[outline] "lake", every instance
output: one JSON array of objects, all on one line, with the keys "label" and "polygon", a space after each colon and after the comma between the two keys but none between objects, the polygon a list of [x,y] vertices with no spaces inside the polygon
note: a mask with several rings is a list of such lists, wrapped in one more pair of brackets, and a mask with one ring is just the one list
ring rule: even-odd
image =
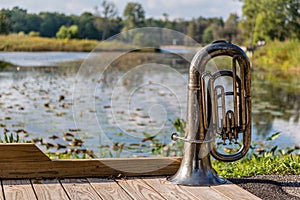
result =
[{"label": "lake", "polygon": [[[173,124],[177,118],[185,119],[186,110],[188,67],[193,54],[158,53],[130,54],[124,54],[109,52],[100,52],[96,54],[65,52],[0,52],[0,59],[13,63],[19,67],[2,68],[0,72],[0,106],[2,111],[0,115],[1,132],[19,134],[23,140],[43,140],[43,146],[40,141],[36,143],[44,151],[65,151],[65,146],[73,146],[73,148],[93,150],[96,157],[117,157],[156,156],[158,152],[167,149],[160,149],[160,144],[168,145],[172,149],[177,149],[170,137],[176,130]],[[252,76],[252,104],[252,116],[253,120],[252,133],[253,141],[259,144],[265,142],[266,138],[277,132],[281,132],[280,136],[266,145],[276,145],[283,149],[299,145],[300,139],[298,132],[300,125],[299,113],[300,109],[300,81],[295,80],[277,81],[267,77],[271,76],[263,72],[254,72]],[[83,60],[81,67],[75,66],[65,66],[59,62],[78,60]],[[175,156],[175,150],[162,153],[166,156]],[[74,145],[77,137],[80,145]],[[3,140],[4,135],[0,135]]]}]

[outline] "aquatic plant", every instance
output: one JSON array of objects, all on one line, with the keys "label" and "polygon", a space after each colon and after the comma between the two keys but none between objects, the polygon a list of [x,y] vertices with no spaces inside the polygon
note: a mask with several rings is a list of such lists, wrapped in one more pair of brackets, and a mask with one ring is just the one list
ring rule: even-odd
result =
[{"label": "aquatic plant", "polygon": [[[233,162],[227,163],[212,159],[212,163],[214,168],[220,176],[227,178],[232,177],[241,177],[257,175],[268,174],[300,174],[300,155],[299,153],[300,147],[296,146],[285,149],[279,149],[278,146],[271,146],[270,143],[274,140],[280,137],[281,132],[276,132],[267,138],[265,142],[258,141],[254,141],[251,146],[251,150],[249,152],[247,156],[240,160]],[[150,140],[155,144],[154,147],[155,147],[152,151],[154,155],[165,156],[181,156],[183,151],[183,147],[184,143],[181,141],[177,141],[176,144],[172,143],[166,145],[161,143],[157,140]],[[174,123],[176,129],[180,135],[184,135],[185,125],[185,121],[181,119],[177,119]]]}]

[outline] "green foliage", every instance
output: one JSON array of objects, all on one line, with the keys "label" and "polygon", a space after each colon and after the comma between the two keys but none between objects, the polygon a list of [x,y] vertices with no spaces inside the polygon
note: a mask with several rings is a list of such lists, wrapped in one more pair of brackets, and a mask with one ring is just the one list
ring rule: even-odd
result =
[{"label": "green foliage", "polygon": [[202,41],[205,43],[209,43],[214,40],[214,29],[217,27],[214,25],[210,25],[212,26],[207,27],[204,32],[203,35]]},{"label": "green foliage", "polygon": [[39,32],[31,31],[28,33],[28,36],[32,37],[36,37],[40,36],[40,33]]},{"label": "green foliage", "polygon": [[14,65],[10,63],[5,61],[0,60],[0,68],[2,69],[6,67],[12,66]]},{"label": "green foliage", "polygon": [[60,39],[73,39],[78,37],[78,27],[77,25],[73,25],[69,27],[67,27],[63,25],[64,26],[61,26],[59,30],[56,34],[56,37]]},{"label": "green foliage", "polygon": [[21,140],[20,136],[18,132],[18,131],[11,132],[5,128],[4,127],[3,137],[3,139],[1,134],[0,139],[0,143],[25,143],[29,141],[27,141]]},{"label": "green foliage", "polygon": [[[236,14],[231,14],[225,22],[220,18],[208,18],[200,17],[190,20],[186,20],[182,18],[177,18],[173,20],[169,19],[168,14],[164,13],[162,19],[145,18],[145,12],[141,3],[128,3],[124,9],[122,18],[117,16],[117,10],[114,3],[104,0],[100,5],[99,11],[97,8],[95,13],[85,12],[79,16],[48,12],[42,12],[38,14],[27,13],[27,10],[17,7],[10,9],[0,9],[0,34],[16,33],[23,32],[32,35],[33,32],[38,32],[41,37],[74,38],[103,40],[121,32],[121,30],[127,30],[146,26],[153,27],[163,27],[172,29],[188,35],[200,43],[209,43],[215,40],[223,39],[231,41],[238,44],[244,44],[248,41],[248,46],[255,46],[259,40],[270,41],[277,40],[281,41],[289,39],[300,39],[300,17],[299,12],[300,4],[298,0],[242,0],[244,4],[242,9],[243,15],[240,20]],[[155,38],[150,38],[144,35],[137,35],[134,41],[137,44],[148,44],[155,42]],[[187,45],[188,40],[178,41],[176,45]],[[77,26],[77,31],[69,29],[71,25]],[[168,38],[164,38],[163,42],[171,43]]]},{"label": "green foliage", "polygon": [[56,32],[56,37],[60,39],[66,39],[64,38],[71,39],[68,37],[70,37],[69,33],[67,32],[69,32],[67,27],[63,25],[63,27],[62,25],[57,33]]},{"label": "green foliage", "polygon": [[123,23],[124,25],[123,30],[125,31],[130,29],[135,28],[143,27],[145,23],[145,12],[140,3],[128,3],[125,8],[124,12],[123,13]]},{"label": "green foliage", "polygon": [[47,12],[43,12],[39,14],[39,16],[42,20],[40,24],[38,32],[40,32],[41,36],[46,37],[55,37],[57,32],[62,25],[68,26],[71,24],[73,24],[70,16],[66,16],[63,14],[53,13]]},{"label": "green foliage", "polygon": [[[288,148],[286,152],[282,149],[280,149],[276,146],[270,147],[268,151],[266,149],[268,145],[267,143],[253,143],[252,150],[256,150],[258,151],[253,151],[246,157],[242,159],[235,162],[227,163],[216,160],[212,162],[214,168],[220,176],[227,178],[234,177],[242,177],[258,175],[277,174],[300,174],[300,154],[295,154],[295,151],[299,150],[300,147],[296,146],[292,148]],[[267,142],[272,141],[279,137],[282,132],[276,132],[266,139]]]},{"label": "green foliage", "polygon": [[230,14],[230,15],[226,21],[224,25],[224,27],[222,31],[222,38],[227,39],[225,40],[232,42],[230,41],[236,40],[236,38],[238,34],[238,18],[237,14]]},{"label": "green foliage", "polygon": [[[162,143],[161,141],[156,138],[156,136],[152,137],[144,133],[147,139],[148,137],[147,141],[149,141],[153,144],[150,145],[153,147],[152,152],[154,155],[165,156],[165,157],[172,156],[182,156],[183,154],[184,142],[182,141],[170,142],[172,143],[166,144]],[[179,135],[182,137],[185,135],[186,123],[184,120],[177,118],[173,124],[176,130],[178,135]]]},{"label": "green foliage", "polygon": [[95,22],[95,18],[93,14],[88,12],[84,12],[82,15],[75,19],[77,20],[74,21],[77,21],[79,34],[79,38],[100,39],[99,38],[99,32],[96,27]]},{"label": "green foliage", "polygon": [[5,34],[5,35],[9,33],[9,23],[5,15],[1,13],[0,14],[0,34]]},{"label": "green foliage", "polygon": [[266,139],[266,141],[270,141],[275,139],[279,136],[281,132],[277,132],[271,135],[271,136]]},{"label": "green foliage", "polygon": [[19,33],[18,31],[18,36],[22,36],[20,37],[25,36],[25,32],[24,31],[20,31]]},{"label": "green foliage", "polygon": [[248,0],[244,0],[243,11],[243,19],[240,27],[242,28],[244,33],[247,38],[250,38],[249,45],[255,45],[259,40],[263,40],[267,41],[272,40],[284,40],[288,38],[300,38],[299,30],[300,26],[299,22],[300,18],[299,12],[300,4],[298,0],[260,0],[256,1]]},{"label": "green foliage", "polygon": [[230,163],[226,163],[219,161],[213,161],[213,166],[220,176],[227,178],[232,177],[244,177],[257,175],[278,174],[300,174],[300,155],[298,154],[284,153],[286,154],[276,154],[271,150],[262,154],[251,153],[251,156],[235,162]]},{"label": "green foliage", "polygon": [[26,20],[27,10],[17,7],[15,7],[11,10],[9,20],[11,28],[12,31],[16,33],[23,31],[24,31],[24,25],[25,27],[27,23]]},{"label": "green foliage", "polygon": [[254,54],[251,61],[252,61],[253,65],[256,69],[263,69],[269,71],[272,76],[280,77],[279,76],[285,77],[289,77],[294,76],[300,74],[300,40],[286,40],[288,41],[281,42],[277,41],[269,42],[264,46],[258,49]]},{"label": "green foliage", "polygon": [[[240,160],[233,162],[224,162],[213,159],[212,164],[214,168],[220,176],[227,178],[234,177],[242,177],[258,175],[267,174],[300,174],[300,155],[295,152],[299,151],[300,147],[296,146],[285,150],[280,149],[276,146],[272,147],[268,147],[268,143],[259,143],[253,143],[250,151],[247,156]],[[155,148],[152,151],[154,155],[167,156],[182,156],[184,146],[184,142],[180,141],[166,145],[154,138],[149,136],[147,140],[153,142]],[[179,135],[184,136],[186,125],[184,120],[176,119],[174,126],[176,130]],[[270,136],[266,142],[274,140],[280,135],[280,132],[276,132]]]},{"label": "green foliage", "polygon": [[159,38],[159,34],[154,34],[151,32],[142,32],[135,34],[132,42],[134,46],[135,45],[136,45],[140,47],[154,47],[159,48],[161,44],[160,41],[162,40]]},{"label": "green foliage", "polygon": [[20,143],[20,139],[18,134],[14,135],[13,133],[7,134],[8,133],[4,133],[4,137],[3,141],[2,139],[0,139],[0,143]]},{"label": "green foliage", "polygon": [[96,12],[95,23],[96,27],[102,34],[102,40],[106,39],[106,35],[108,31],[111,27],[112,23],[111,22],[113,18],[117,15],[117,9],[114,3],[113,2],[109,2],[105,0],[104,0],[101,5],[102,11],[100,14],[97,7],[96,8]]}]

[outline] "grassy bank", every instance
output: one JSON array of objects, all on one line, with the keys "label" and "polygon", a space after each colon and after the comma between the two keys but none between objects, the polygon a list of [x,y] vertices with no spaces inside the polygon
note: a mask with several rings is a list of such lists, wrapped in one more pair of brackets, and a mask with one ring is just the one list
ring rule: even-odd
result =
[{"label": "grassy bank", "polygon": [[271,73],[276,76],[282,76],[287,77],[296,75],[300,75],[300,40],[290,40],[283,42],[275,41],[267,43],[266,45],[257,49],[254,53],[253,57],[251,58],[254,68],[259,69],[265,70]]},{"label": "grassy bank", "polygon": [[289,153],[281,154],[277,154],[269,151],[262,154],[258,154],[254,153],[249,157],[235,162],[226,163],[219,161],[213,161],[213,165],[216,170],[220,176],[227,178],[240,177],[246,177],[258,175],[282,174],[300,174],[300,154],[287,154]]},{"label": "grassy bank", "polygon": [[[299,151],[300,147],[298,146],[291,147],[287,149],[281,149],[276,146],[272,146],[270,142],[276,139],[280,138],[280,132],[278,132],[267,138],[265,142],[259,142],[253,140],[249,154],[240,160],[233,162],[224,162],[213,159],[212,164],[214,168],[220,176],[227,178],[240,177],[245,177],[257,175],[278,174],[300,174],[300,156]],[[184,143],[183,141],[176,141],[176,143],[164,144],[155,138],[151,138],[152,146],[157,148],[153,149],[154,155],[167,156],[182,156],[183,153]],[[186,125],[185,121],[177,119],[174,123],[174,127],[179,135],[184,136]]]},{"label": "grassy bank", "polygon": [[92,40],[85,40],[69,39],[71,40],[65,39],[46,38],[40,37],[32,37],[25,35],[10,35],[6,36],[2,35],[0,37],[0,51],[90,51],[96,47],[99,42],[100,41]]},{"label": "grassy bank", "polygon": [[37,37],[33,37],[26,35],[19,35],[13,34],[8,36],[0,35],[0,51],[68,51],[85,52],[89,52],[93,50],[93,49],[97,47],[97,50],[104,50],[108,51],[113,50],[121,50],[130,48],[131,46],[118,41],[105,41],[89,40],[81,39],[83,40],[77,39],[59,39],[53,38]]}]

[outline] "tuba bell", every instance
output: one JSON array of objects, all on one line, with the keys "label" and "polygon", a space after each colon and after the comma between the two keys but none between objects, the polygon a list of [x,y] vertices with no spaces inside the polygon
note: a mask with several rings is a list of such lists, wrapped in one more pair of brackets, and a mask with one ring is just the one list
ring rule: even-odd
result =
[{"label": "tuba bell", "polygon": [[[210,154],[217,160],[228,162],[235,161],[244,157],[250,148],[251,140],[251,74],[250,63],[244,51],[239,47],[229,42],[223,41],[216,41],[206,46],[197,52],[191,63],[189,71],[188,97],[187,114],[187,125],[184,137],[180,137],[177,133],[172,133],[172,140],[184,140],[184,152],[181,164],[176,174],[167,179],[173,183],[185,185],[217,185],[227,182],[217,175],[216,171],[212,168]],[[207,65],[210,60],[219,56],[224,56],[229,57],[232,61],[231,68],[212,72],[207,69]],[[229,153],[223,150],[229,145],[233,145],[237,148]],[[222,85],[222,81],[227,80],[226,85]]]}]

